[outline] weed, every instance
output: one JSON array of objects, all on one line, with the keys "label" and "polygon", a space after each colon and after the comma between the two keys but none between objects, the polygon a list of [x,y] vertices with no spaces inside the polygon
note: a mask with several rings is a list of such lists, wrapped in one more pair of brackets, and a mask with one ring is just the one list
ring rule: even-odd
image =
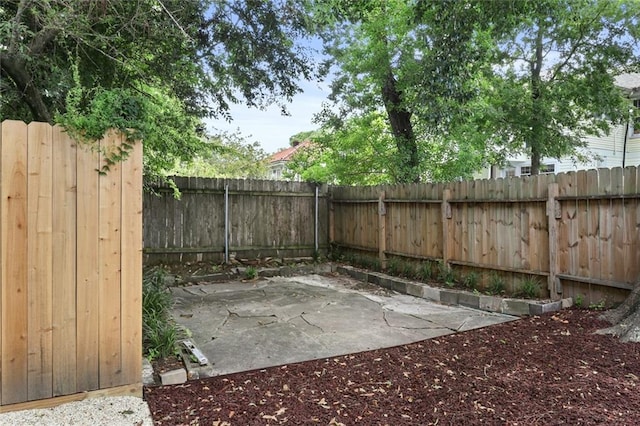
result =
[{"label": "weed", "polygon": [[444,283],[446,286],[451,287],[455,284],[455,276],[453,271],[448,265],[441,261],[438,261],[438,280]]},{"label": "weed", "polygon": [[480,280],[480,276],[477,272],[473,271],[472,271],[464,278],[463,282],[463,286],[468,289],[472,290],[476,289]]},{"label": "weed", "polygon": [[408,262],[404,262],[402,269],[403,275],[407,278],[413,278],[416,272],[414,267],[412,263]]},{"label": "weed", "polygon": [[321,256],[319,250],[314,250],[312,256],[314,264],[315,263],[319,263]]},{"label": "weed", "polygon": [[144,352],[150,360],[162,357],[166,357],[174,353],[178,338],[179,330],[175,323],[170,318],[169,313],[172,303],[171,295],[165,284],[165,272],[160,268],[156,268],[145,272],[143,279],[142,310],[143,310],[143,342]]},{"label": "weed", "polygon": [[387,269],[390,275],[392,275],[396,276],[400,274],[402,270],[402,261],[395,257],[393,257],[388,260],[387,265]]},{"label": "weed", "polygon": [[540,293],[540,283],[536,278],[532,277],[526,277],[521,283],[514,295],[516,297],[528,298],[531,299],[539,297]]},{"label": "weed", "polygon": [[487,292],[492,295],[499,295],[505,293],[506,287],[504,280],[498,274],[494,272],[489,278],[489,283],[487,288]]},{"label": "weed", "polygon": [[424,261],[421,265],[417,273],[419,279],[425,282],[431,280],[432,276],[432,263],[428,261]]},{"label": "weed", "polygon": [[245,273],[245,277],[250,280],[255,279],[258,277],[258,272],[257,268],[253,267],[254,266],[250,266],[246,268]]},{"label": "weed", "polygon": [[575,298],[574,305],[579,308],[580,308],[583,306],[584,300],[584,296],[581,294],[579,294],[575,296]]},{"label": "weed", "polygon": [[595,310],[600,311],[605,309],[606,305],[606,301],[604,299],[597,303],[592,303],[589,305],[589,309],[591,310]]}]

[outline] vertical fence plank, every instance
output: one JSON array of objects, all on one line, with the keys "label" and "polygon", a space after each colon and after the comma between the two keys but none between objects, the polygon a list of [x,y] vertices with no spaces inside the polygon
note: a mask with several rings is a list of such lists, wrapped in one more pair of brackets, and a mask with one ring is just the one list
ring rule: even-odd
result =
[{"label": "vertical fence plank", "polygon": [[[120,256],[121,242],[121,163],[111,165],[109,172],[100,176],[99,181],[99,291],[99,304],[100,308],[99,321],[99,379],[101,388],[110,387],[119,385],[122,368],[121,359],[121,314],[120,310],[121,290],[121,260]],[[101,147],[111,153],[120,142],[118,136],[110,132],[101,142]]]},{"label": "vertical fence plank", "polygon": [[87,391],[94,390],[99,388],[98,324],[99,308],[98,280],[99,274],[98,228],[99,218],[98,210],[99,206],[98,188],[99,178],[98,170],[100,165],[98,153],[86,146],[77,148],[78,173],[77,178],[77,247],[79,259],[77,266],[77,310],[78,326],[77,333],[78,337],[77,346],[77,383],[78,391]]},{"label": "vertical fence plank", "polygon": [[28,275],[26,259],[28,255],[27,232],[27,127],[23,122],[5,121],[2,126],[2,143],[0,157],[3,163],[1,170],[0,184],[0,234],[2,238],[1,252],[2,320],[2,337],[0,341],[2,345],[1,373],[2,387],[1,395],[3,404],[8,404],[26,401],[28,396],[27,382],[28,372],[28,343],[27,339],[28,325]]},{"label": "vertical fence plank", "polygon": [[31,122],[28,127],[28,270],[28,298],[29,302],[28,339],[28,399],[32,400],[52,397],[53,364],[52,331],[52,270],[53,266],[52,233],[53,152],[52,129],[50,124]]},{"label": "vertical fence plank", "polygon": [[121,384],[136,383],[141,380],[142,338],[142,213],[142,193],[141,189],[143,176],[142,163],[142,143],[137,143],[132,150],[128,159],[122,165],[122,242],[121,247],[122,269],[122,295],[121,299],[122,311],[122,377]]},{"label": "vertical fence plank", "polygon": [[53,156],[54,167],[53,210],[53,244],[54,250],[53,273],[53,374],[53,392],[54,396],[76,393],[76,347],[77,343],[76,328],[76,201],[76,143],[59,127],[54,127],[53,132],[54,149]]}]

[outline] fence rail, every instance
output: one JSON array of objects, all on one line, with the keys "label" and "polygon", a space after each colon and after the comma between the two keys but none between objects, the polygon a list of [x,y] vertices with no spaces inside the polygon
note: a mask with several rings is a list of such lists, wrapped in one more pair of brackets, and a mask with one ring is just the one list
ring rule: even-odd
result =
[{"label": "fence rail", "polygon": [[331,242],[335,245],[376,254],[383,265],[392,256],[420,260],[438,260],[462,270],[496,271],[506,277],[512,286],[526,276],[538,276],[547,282],[547,295],[554,298],[586,294],[590,300],[620,300],[634,285],[640,272],[640,174],[634,166],[623,169],[603,169],[530,177],[456,182],[445,184],[415,184],[361,188],[349,187],[331,187],[330,230]]},{"label": "fence rail", "polygon": [[[108,389],[120,389],[126,393],[141,391],[141,376],[142,188],[142,147],[137,143],[128,160],[115,166],[104,176],[97,172],[101,163],[100,155],[75,143],[60,127],[35,122],[28,125],[18,121],[3,121],[0,132],[0,324],[0,412],[18,404],[46,399]],[[111,133],[100,144],[107,150],[121,143],[121,135]]]}]

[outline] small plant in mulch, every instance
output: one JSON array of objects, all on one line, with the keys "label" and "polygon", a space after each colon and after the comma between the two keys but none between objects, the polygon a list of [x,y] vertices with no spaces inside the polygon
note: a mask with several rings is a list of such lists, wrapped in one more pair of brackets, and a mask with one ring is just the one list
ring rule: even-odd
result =
[{"label": "small plant in mulch", "polygon": [[172,297],[165,283],[166,272],[161,268],[153,268],[145,271],[143,278],[142,304],[143,318],[143,347],[144,355],[150,360],[168,357],[176,353],[177,343],[180,333],[179,328],[171,318],[169,310],[172,304]]},{"label": "small plant in mulch", "polygon": [[452,269],[441,261],[439,261],[438,264],[438,277],[437,275],[438,280],[444,283],[448,287],[453,287],[455,284],[455,275]]},{"label": "small plant in mulch", "polygon": [[402,261],[395,257],[393,257],[388,260],[387,265],[387,272],[392,275],[399,276],[402,271]]},{"label": "small plant in mulch", "polygon": [[246,268],[245,275],[246,279],[251,280],[253,280],[257,278],[258,276],[258,270],[257,268],[253,266],[250,266]]},{"label": "small plant in mulch", "polygon": [[489,278],[489,282],[486,291],[491,295],[500,295],[506,293],[506,285],[503,279],[497,273],[492,273]]},{"label": "small plant in mulch", "polygon": [[576,295],[574,302],[575,307],[580,308],[583,306],[584,300],[584,296],[581,294],[577,294],[579,295]]},{"label": "small plant in mulch", "polygon": [[606,309],[606,299],[605,301],[604,299],[597,303],[592,303],[589,305],[589,309],[591,310],[602,311]]},{"label": "small plant in mulch", "polygon": [[528,277],[523,279],[516,291],[514,293],[514,297],[517,297],[530,299],[534,299],[539,297],[541,288],[539,281],[533,277]]},{"label": "small plant in mulch", "polygon": [[431,281],[433,273],[432,263],[428,261],[424,261],[420,266],[417,272],[417,276],[421,281],[426,282]]},{"label": "small plant in mulch", "polygon": [[467,289],[472,290],[472,291],[477,289],[480,279],[480,274],[474,271],[471,272],[465,276],[462,283],[465,289]]}]

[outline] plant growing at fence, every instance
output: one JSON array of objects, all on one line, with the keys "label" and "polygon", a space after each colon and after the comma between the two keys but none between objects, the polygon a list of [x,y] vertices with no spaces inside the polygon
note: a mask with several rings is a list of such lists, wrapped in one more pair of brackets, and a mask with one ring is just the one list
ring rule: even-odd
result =
[{"label": "plant growing at fence", "polygon": [[432,277],[433,272],[432,263],[429,261],[424,261],[420,266],[420,267],[417,272],[417,275],[420,280],[424,282],[430,281]]},{"label": "plant growing at fence", "polygon": [[478,284],[480,280],[480,276],[477,272],[473,271],[472,271],[464,277],[463,282],[463,286],[468,289],[473,290],[477,289]]},{"label": "plant growing at fence", "polygon": [[488,284],[487,288],[487,292],[492,295],[499,295],[505,293],[506,289],[506,284],[501,276],[494,272],[490,275]]},{"label": "plant growing at fence", "polygon": [[452,269],[446,264],[440,260],[438,263],[438,275],[437,277],[439,281],[443,282],[446,286],[451,287],[455,284],[455,275]]},{"label": "plant growing at fence", "polygon": [[387,266],[387,270],[389,274],[397,276],[401,273],[403,269],[402,262],[399,258],[395,257],[391,257],[388,261]]},{"label": "plant growing at fence", "polygon": [[541,288],[539,281],[533,277],[528,277],[523,279],[518,288],[514,294],[515,297],[519,297],[532,299],[539,297]]},{"label": "plant growing at fence", "polygon": [[402,274],[407,278],[412,278],[414,277],[416,273],[414,265],[410,262],[403,262],[402,269]]},{"label": "plant growing at fence", "polygon": [[574,305],[579,308],[580,308],[583,306],[584,300],[584,296],[581,294],[579,294],[575,296]]},{"label": "plant growing at fence", "polygon": [[171,295],[165,284],[165,271],[159,267],[145,271],[143,279],[142,305],[143,317],[143,350],[146,357],[151,360],[166,357],[174,354],[177,349],[176,345],[180,334],[178,327],[171,319],[169,313],[172,303]]}]

